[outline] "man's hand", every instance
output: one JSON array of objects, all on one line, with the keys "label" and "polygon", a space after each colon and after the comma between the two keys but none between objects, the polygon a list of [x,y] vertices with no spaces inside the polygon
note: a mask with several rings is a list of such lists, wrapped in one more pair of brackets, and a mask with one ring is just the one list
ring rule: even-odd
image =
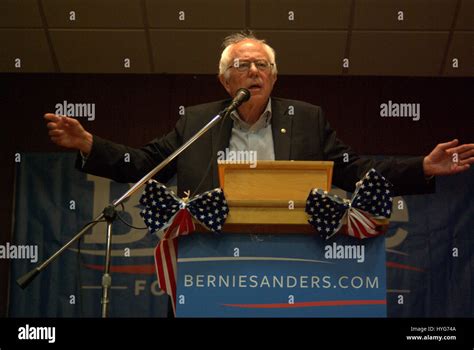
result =
[{"label": "man's hand", "polygon": [[83,128],[81,124],[75,119],[55,114],[48,113],[43,116],[48,121],[47,126],[49,130],[48,134],[53,142],[60,146],[80,150],[85,155],[89,154],[92,148],[93,136]]},{"label": "man's hand", "polygon": [[465,144],[458,146],[459,141],[455,139],[449,142],[438,144],[429,155],[424,158],[423,165],[425,176],[448,175],[456,174],[468,170],[471,164],[474,164],[474,144]]}]

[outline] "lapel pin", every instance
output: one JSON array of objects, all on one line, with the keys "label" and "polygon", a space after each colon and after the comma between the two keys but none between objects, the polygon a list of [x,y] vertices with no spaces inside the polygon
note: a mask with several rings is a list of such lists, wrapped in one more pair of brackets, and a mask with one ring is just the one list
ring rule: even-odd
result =
[{"label": "lapel pin", "polygon": [[284,134],[288,131],[284,128],[283,128],[279,131],[283,134]]}]

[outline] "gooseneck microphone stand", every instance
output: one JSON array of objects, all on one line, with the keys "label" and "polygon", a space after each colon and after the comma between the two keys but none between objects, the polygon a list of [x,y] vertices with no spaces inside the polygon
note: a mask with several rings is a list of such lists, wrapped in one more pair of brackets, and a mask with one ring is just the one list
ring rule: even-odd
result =
[{"label": "gooseneck microphone stand", "polygon": [[17,284],[23,289],[27,287],[30,283],[38,274],[49,266],[52,262],[75,242],[79,239],[91,228],[100,222],[106,221],[106,250],[104,271],[102,281],[101,313],[103,318],[108,317],[109,313],[111,279],[110,270],[111,247],[112,239],[112,224],[116,217],[116,207],[127,200],[145,184],[200,137],[244,102],[248,101],[250,97],[250,92],[246,89],[239,89],[230,106],[225,109],[213,118],[201,129],[198,132],[136,183],[119,198],[110,204],[92,221],[86,225],[70,240],[46,260],[16,280]]}]

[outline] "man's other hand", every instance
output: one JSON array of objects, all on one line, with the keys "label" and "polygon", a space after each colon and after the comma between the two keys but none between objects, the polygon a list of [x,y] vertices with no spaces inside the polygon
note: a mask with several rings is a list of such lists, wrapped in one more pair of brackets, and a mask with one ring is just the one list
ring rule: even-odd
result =
[{"label": "man's other hand", "polygon": [[49,130],[48,134],[53,142],[58,145],[67,148],[80,150],[84,155],[88,155],[92,149],[93,136],[82,127],[82,126],[76,119],[56,114],[48,113],[44,115],[45,120],[48,121],[47,126]]},{"label": "man's other hand", "polygon": [[445,143],[441,143],[436,146],[429,155],[424,158],[423,165],[425,176],[448,175],[456,174],[468,170],[471,164],[474,164],[474,144],[468,144],[458,145],[459,141],[456,139]]}]

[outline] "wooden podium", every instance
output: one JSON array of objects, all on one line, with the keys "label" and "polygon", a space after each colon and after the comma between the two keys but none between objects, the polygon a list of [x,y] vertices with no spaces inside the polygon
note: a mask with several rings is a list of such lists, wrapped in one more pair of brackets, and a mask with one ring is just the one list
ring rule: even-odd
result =
[{"label": "wooden podium", "polygon": [[310,233],[314,232],[307,220],[307,216],[304,210],[310,189],[317,187],[326,190],[331,189],[333,162],[325,161],[258,161],[257,166],[252,169],[251,164],[231,164],[224,162],[219,162],[218,166],[220,186],[224,191],[230,210],[224,230],[226,232],[255,232],[256,230],[260,233],[269,232],[276,232],[280,233],[291,232]]},{"label": "wooden podium", "polygon": [[[210,234],[201,226],[195,234],[179,237],[177,292],[177,317],[386,317],[385,240],[383,236],[368,240],[360,240],[344,235],[336,235],[329,241],[323,239],[309,223],[305,208],[308,195],[312,188],[331,189],[333,163],[324,161],[259,161],[254,169],[248,164],[218,164],[220,184],[229,206],[229,212],[222,234]],[[341,260],[337,252],[343,249],[361,253],[348,255]]]},{"label": "wooden podium", "polygon": [[[224,232],[257,233],[315,233],[314,229],[308,224],[308,217],[305,212],[306,200],[311,189],[319,188],[329,192],[332,184],[333,161],[258,161],[257,165],[253,167],[249,164],[232,164],[224,162],[218,162],[218,167],[220,186],[224,191],[229,206],[230,212],[224,227]],[[388,228],[388,220],[377,220],[379,229],[383,231]],[[343,225],[342,230],[346,229]]]}]

